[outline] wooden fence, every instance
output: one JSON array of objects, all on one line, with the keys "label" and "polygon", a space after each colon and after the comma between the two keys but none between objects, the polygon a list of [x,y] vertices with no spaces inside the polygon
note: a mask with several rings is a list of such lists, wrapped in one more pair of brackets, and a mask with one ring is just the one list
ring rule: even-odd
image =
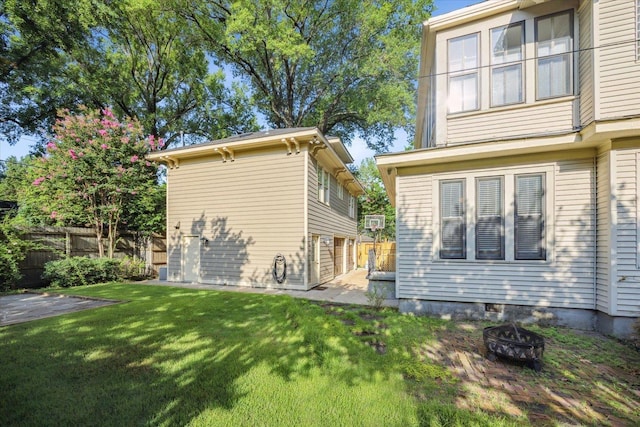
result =
[{"label": "wooden fence", "polygon": [[[38,287],[41,283],[41,278],[46,262],[70,256],[77,256],[98,257],[97,239],[93,229],[78,227],[37,227],[29,230],[25,237],[29,240],[42,244],[43,248],[29,252],[25,260],[21,263],[20,268],[23,278],[17,283],[18,287]],[[166,264],[166,240],[164,236],[155,235],[148,239],[144,239],[135,233],[127,232],[121,234],[116,246],[115,257],[134,256],[145,260],[147,270],[149,274],[157,275],[159,267]]]},{"label": "wooden fence", "polygon": [[[379,271],[388,271],[392,272],[396,270],[396,242],[379,242],[375,244],[376,255],[375,268]],[[368,257],[369,251],[374,249],[374,242],[358,243],[358,267],[366,268],[368,264]]]}]

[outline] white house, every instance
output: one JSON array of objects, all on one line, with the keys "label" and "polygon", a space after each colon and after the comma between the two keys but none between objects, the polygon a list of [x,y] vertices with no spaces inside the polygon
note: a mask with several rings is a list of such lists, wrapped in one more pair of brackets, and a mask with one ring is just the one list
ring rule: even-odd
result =
[{"label": "white house", "polygon": [[626,335],[640,312],[640,69],[640,0],[489,0],[424,22],[419,82],[417,128],[414,151],[376,156],[376,161],[397,214],[397,255],[396,292],[402,310],[485,318],[532,319]]}]

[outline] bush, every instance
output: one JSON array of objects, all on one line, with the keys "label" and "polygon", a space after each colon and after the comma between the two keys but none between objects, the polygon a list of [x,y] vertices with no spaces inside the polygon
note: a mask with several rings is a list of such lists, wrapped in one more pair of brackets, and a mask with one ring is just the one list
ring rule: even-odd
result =
[{"label": "bush", "polygon": [[45,264],[44,272],[42,278],[54,287],[63,287],[82,286],[119,280],[120,276],[120,261],[116,259],[101,258],[71,257],[63,259],[52,261]]},{"label": "bush", "polygon": [[120,259],[100,258],[72,257],[46,263],[42,278],[54,287],[64,287],[81,286],[121,280],[140,280],[145,278],[145,265],[144,261],[128,257]]},{"label": "bush", "polygon": [[141,280],[146,278],[146,265],[144,260],[134,258],[130,257],[125,257],[120,260],[119,275],[121,280]]},{"label": "bush", "polygon": [[23,232],[18,226],[14,225],[10,217],[0,218],[0,291],[4,291],[13,288],[22,276],[19,267],[20,262],[24,260],[29,249],[36,249],[40,246],[34,242],[23,239]]}]

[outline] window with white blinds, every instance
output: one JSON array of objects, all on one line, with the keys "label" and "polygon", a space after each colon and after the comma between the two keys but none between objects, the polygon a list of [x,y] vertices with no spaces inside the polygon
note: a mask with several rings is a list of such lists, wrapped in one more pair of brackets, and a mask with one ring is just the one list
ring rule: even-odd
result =
[{"label": "window with white blinds", "polygon": [[440,230],[441,239],[440,246],[440,258],[445,259],[462,259],[466,258],[466,251],[465,238],[466,234],[465,213],[464,207],[465,201],[465,189],[464,180],[452,180],[440,181],[440,209],[441,213]]},{"label": "window with white blinds", "polygon": [[503,213],[504,199],[504,179],[501,177],[485,177],[476,179],[476,259],[486,259],[503,260],[505,248],[504,239],[504,217]]},{"label": "window with white blinds", "polygon": [[515,226],[515,260],[546,260],[545,247],[544,200],[544,174],[515,175],[515,216],[514,220]]},{"label": "window with white blinds", "polygon": [[491,106],[499,106],[524,102],[523,79],[523,64],[524,28],[524,23],[520,22],[506,26],[492,29],[490,33],[491,39]]},{"label": "window with white blinds", "polygon": [[477,33],[455,38],[448,41],[448,59],[449,87],[448,100],[450,113],[455,113],[479,109],[479,98],[478,94],[479,86],[479,36]]},{"label": "window with white blinds", "polygon": [[573,94],[573,15],[571,11],[560,13],[536,19],[535,24],[537,52],[537,99],[543,99],[569,95]]}]

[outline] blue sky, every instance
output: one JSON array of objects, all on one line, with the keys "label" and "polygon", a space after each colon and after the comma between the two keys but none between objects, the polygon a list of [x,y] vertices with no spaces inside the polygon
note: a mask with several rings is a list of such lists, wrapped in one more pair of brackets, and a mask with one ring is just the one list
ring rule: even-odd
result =
[{"label": "blue sky", "polygon": [[[21,157],[28,154],[30,148],[34,141],[31,137],[24,137],[14,146],[9,146],[6,141],[0,140],[0,160],[4,160],[11,156]],[[482,0],[435,0],[435,11],[433,16],[437,16],[473,4],[478,3]],[[357,166],[364,158],[371,157],[375,154],[366,147],[366,142],[360,139],[355,139],[352,145],[349,149]],[[407,143],[407,136],[402,131],[396,135],[397,139],[394,145],[390,150],[392,152],[403,151]]]}]

